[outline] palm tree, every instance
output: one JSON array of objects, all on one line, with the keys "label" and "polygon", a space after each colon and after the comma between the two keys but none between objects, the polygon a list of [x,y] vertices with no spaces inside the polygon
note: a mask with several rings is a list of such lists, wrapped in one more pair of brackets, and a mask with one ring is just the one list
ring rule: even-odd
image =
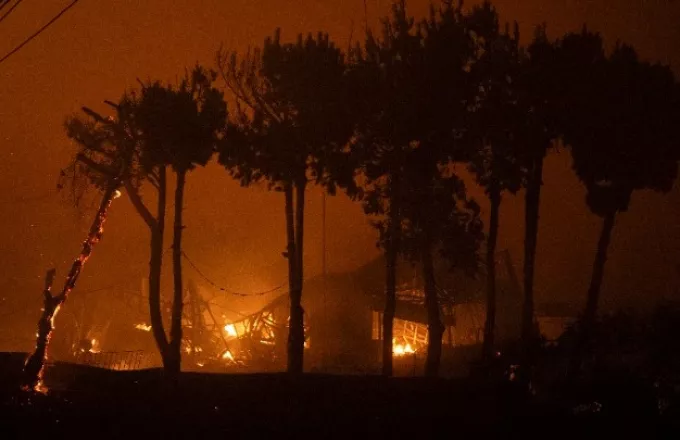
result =
[{"label": "palm tree", "polygon": [[293,374],[302,373],[304,350],[304,311],[302,307],[303,270],[304,214],[306,188],[310,181],[323,186],[329,193],[334,194],[337,185],[352,186],[353,170],[349,165],[344,149],[352,134],[352,125],[346,101],[347,91],[346,67],[343,53],[322,33],[304,38],[300,35],[295,43],[281,43],[279,29],[273,37],[266,39],[263,49],[249,52],[239,61],[237,55],[221,51],[218,56],[217,64],[228,89],[232,91],[239,103],[246,107],[230,125],[227,141],[221,144],[219,160],[244,186],[259,180],[266,180],[271,188],[284,193],[287,242],[286,256],[289,270],[290,308],[288,348],[288,371]]}]

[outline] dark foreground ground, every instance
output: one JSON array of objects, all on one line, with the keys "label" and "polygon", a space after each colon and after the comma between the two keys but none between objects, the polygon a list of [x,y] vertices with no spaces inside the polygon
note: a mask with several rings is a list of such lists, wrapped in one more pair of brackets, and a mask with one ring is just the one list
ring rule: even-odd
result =
[{"label": "dark foreground ground", "polygon": [[16,386],[24,355],[0,354],[0,438],[36,438],[40,435],[53,434],[53,438],[164,438],[349,438],[513,438],[680,438],[677,417],[670,413],[659,415],[654,402],[625,384],[612,383],[602,387],[598,395],[579,400],[535,397],[527,399],[518,395],[509,383],[490,384],[469,380],[382,379],[378,377],[309,375],[293,379],[281,374],[237,375],[183,374],[176,388],[166,386],[158,370],[119,372],[69,365],[54,365],[46,378],[54,383],[48,395],[20,392]]}]

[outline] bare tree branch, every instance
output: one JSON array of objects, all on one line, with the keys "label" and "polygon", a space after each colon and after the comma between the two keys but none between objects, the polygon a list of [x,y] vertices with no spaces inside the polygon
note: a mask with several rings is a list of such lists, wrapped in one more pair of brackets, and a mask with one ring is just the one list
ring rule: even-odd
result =
[{"label": "bare tree branch", "polygon": [[155,228],[158,226],[158,222],[144,203],[137,189],[133,187],[133,186],[129,180],[125,180],[124,185],[125,189],[129,196],[130,200],[137,211],[147,225],[151,228]]}]

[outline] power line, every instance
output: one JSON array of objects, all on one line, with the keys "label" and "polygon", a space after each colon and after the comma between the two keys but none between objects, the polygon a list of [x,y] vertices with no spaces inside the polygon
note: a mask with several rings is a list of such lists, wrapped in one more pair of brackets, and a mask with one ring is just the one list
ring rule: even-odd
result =
[{"label": "power line", "polygon": [[[17,0],[16,2],[4,15],[0,16],[0,23],[8,16],[14,11],[14,9],[24,0]],[[8,1],[0,7],[0,9],[7,5],[10,2]]]},{"label": "power line", "polygon": [[10,0],[0,0],[0,11],[6,6],[10,3]]},{"label": "power line", "polygon": [[186,254],[183,250],[182,255],[197,273],[202,278],[208,283],[215,288],[226,293],[236,296],[244,297],[259,296],[265,295],[276,291],[284,287],[288,283],[284,283],[274,288],[265,291],[250,293],[246,293],[238,292],[219,286],[205,275],[203,273],[193,262]]},{"label": "power line", "polygon": [[48,28],[77,3],[80,0],[73,0],[70,4],[63,8],[60,12],[37,31],[30,36],[21,43],[0,59],[0,65],[8,58],[16,53],[35,38]]}]

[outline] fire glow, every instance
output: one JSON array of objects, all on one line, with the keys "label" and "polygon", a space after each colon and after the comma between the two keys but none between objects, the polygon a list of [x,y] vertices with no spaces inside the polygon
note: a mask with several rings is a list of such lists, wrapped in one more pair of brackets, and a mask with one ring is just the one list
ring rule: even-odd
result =
[{"label": "fire glow", "polygon": [[144,323],[139,323],[141,324],[136,324],[135,327],[137,329],[148,332],[151,331],[152,327],[151,325],[148,325]]},{"label": "fire glow", "polygon": [[228,336],[232,337],[236,337],[239,335],[238,334],[234,325],[235,324],[229,324],[225,325],[224,329]]},{"label": "fire glow", "polygon": [[404,356],[408,354],[412,354],[415,353],[415,349],[407,342],[404,344],[397,343],[396,339],[393,339],[393,356],[398,357]]}]

